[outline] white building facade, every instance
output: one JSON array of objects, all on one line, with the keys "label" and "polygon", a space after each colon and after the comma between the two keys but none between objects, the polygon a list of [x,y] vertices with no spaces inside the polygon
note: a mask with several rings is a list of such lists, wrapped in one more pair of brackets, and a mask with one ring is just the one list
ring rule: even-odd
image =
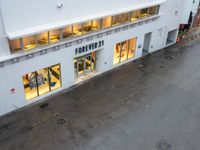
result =
[{"label": "white building facade", "polygon": [[195,14],[200,0],[125,0],[121,1],[109,0],[105,1],[101,0],[36,0],[32,1],[24,0],[0,0],[0,84],[0,116],[10,112],[41,100],[47,97],[83,81],[141,57],[145,54],[153,52],[173,44],[176,42],[178,32],[179,24],[187,24],[191,12]]}]

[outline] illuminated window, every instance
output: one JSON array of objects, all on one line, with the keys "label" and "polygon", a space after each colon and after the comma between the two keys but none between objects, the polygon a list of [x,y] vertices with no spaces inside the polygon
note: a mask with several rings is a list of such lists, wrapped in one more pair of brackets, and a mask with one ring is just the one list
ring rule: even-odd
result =
[{"label": "illuminated window", "polygon": [[102,28],[106,28],[111,27],[112,19],[112,17],[110,15],[109,17],[103,18],[102,27]]},{"label": "illuminated window", "polygon": [[139,19],[140,17],[140,10],[135,10],[137,11],[133,11],[131,14],[131,21],[135,21]]},{"label": "illuminated window", "polygon": [[82,24],[75,24],[77,25],[73,25],[73,32],[75,36],[83,35],[82,34]]},{"label": "illuminated window", "polygon": [[67,38],[73,36],[72,26],[67,26],[67,27],[63,29],[63,33],[61,34],[63,34],[63,38]]},{"label": "illuminated window", "polygon": [[36,36],[34,35],[32,36],[28,36],[23,38],[24,50],[27,50],[31,49],[36,48]]},{"label": "illuminated window", "polygon": [[141,9],[141,18],[149,17],[148,16],[148,8],[144,8],[146,9]]},{"label": "illuminated window", "polygon": [[158,6],[152,6],[154,7],[150,7],[149,10],[149,15],[152,15],[150,16],[155,15],[158,13]]},{"label": "illuminated window", "polygon": [[128,59],[135,57],[135,53],[136,49],[137,38],[132,38],[129,42],[129,46]]},{"label": "illuminated window", "polygon": [[85,34],[92,31],[92,21],[88,21],[90,22],[84,22],[83,25],[82,30],[83,28],[83,34]]},{"label": "illuminated window", "polygon": [[124,23],[130,21],[130,13],[123,13],[125,14],[121,14],[119,15],[113,16],[112,25],[116,25]]},{"label": "illuminated window", "polygon": [[114,55],[113,64],[117,64],[120,63],[120,59],[121,47],[121,43],[119,43],[115,45],[114,50]]},{"label": "illuminated window", "polygon": [[21,50],[21,48],[20,39],[17,39],[13,40],[9,40],[9,45],[11,52],[15,52]]},{"label": "illuminated window", "polygon": [[26,100],[30,100],[34,98],[47,93],[53,90],[57,89],[61,87],[60,67],[60,66],[61,65],[57,65],[42,69],[41,69],[37,71],[30,73],[26,74],[22,77],[23,81],[24,87],[25,92]]},{"label": "illuminated window", "polygon": [[49,32],[50,39],[50,43],[54,43],[59,41],[60,39],[61,33],[60,29],[55,29],[57,30],[53,30]]},{"label": "illuminated window", "polygon": [[134,57],[135,55],[136,47],[136,43],[137,39],[136,38],[132,38],[132,39],[118,43],[115,45],[114,50],[113,64],[116,65],[114,64],[118,64],[127,60]]},{"label": "illuminated window", "polygon": [[37,44],[40,45],[44,45],[49,44],[49,33],[48,32],[44,32],[36,35],[37,40]]},{"label": "illuminated window", "polygon": [[92,23],[92,29],[93,31],[98,30],[101,28],[101,20],[99,19],[97,20],[93,20]]},{"label": "illuminated window", "polygon": [[120,62],[123,62],[127,60],[128,53],[128,49],[129,41],[123,41],[125,42],[121,42],[121,52],[120,56],[121,58]]}]

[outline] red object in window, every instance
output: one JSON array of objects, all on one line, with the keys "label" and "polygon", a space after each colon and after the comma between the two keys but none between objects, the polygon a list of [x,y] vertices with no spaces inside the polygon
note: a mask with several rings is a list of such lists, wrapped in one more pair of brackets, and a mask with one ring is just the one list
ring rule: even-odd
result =
[{"label": "red object in window", "polygon": [[15,94],[15,88],[12,88],[11,90],[11,94]]}]

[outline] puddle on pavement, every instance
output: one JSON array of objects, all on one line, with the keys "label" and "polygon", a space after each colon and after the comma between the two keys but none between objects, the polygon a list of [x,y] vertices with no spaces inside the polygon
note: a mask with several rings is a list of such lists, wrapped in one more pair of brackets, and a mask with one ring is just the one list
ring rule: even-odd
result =
[{"label": "puddle on pavement", "polygon": [[161,142],[157,143],[156,148],[158,150],[172,150],[172,146],[165,140],[162,140],[164,141],[159,141]]}]

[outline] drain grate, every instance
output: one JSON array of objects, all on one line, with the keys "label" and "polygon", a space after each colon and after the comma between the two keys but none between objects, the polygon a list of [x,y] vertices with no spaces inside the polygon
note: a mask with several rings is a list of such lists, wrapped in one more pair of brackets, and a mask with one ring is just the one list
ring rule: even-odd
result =
[{"label": "drain grate", "polygon": [[64,123],[67,122],[63,119],[59,119],[58,121],[57,119],[57,124],[60,125],[66,124]]},{"label": "drain grate", "polygon": [[164,58],[167,60],[171,60],[174,59],[170,56],[165,56]]},{"label": "drain grate", "polygon": [[48,107],[49,104],[48,103],[44,103],[39,106],[39,107],[43,109],[44,108]]},{"label": "drain grate", "polygon": [[171,150],[172,148],[172,146],[166,141],[162,141],[160,142],[156,145],[156,149],[159,150]]}]

